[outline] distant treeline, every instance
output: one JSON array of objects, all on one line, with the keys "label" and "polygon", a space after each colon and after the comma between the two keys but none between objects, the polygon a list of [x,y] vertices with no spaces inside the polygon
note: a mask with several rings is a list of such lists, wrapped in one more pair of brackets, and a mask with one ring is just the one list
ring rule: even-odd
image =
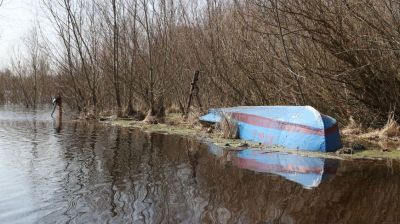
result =
[{"label": "distant treeline", "polygon": [[394,111],[398,119],[400,114],[397,108],[400,104],[400,2],[393,0],[372,1],[368,0],[345,0],[341,1],[315,0],[197,0],[47,0],[43,6],[56,29],[59,43],[50,44],[34,29],[30,44],[38,47],[29,47],[29,56],[19,64],[16,59],[13,67],[0,78],[0,99],[32,105],[35,99],[39,102],[46,101],[50,95],[60,91],[68,105],[80,111],[97,114],[103,111],[113,109],[121,115],[134,109],[155,109],[161,106],[184,105],[187,99],[192,75],[196,70],[200,70],[199,92],[203,107],[242,105],[275,105],[279,104],[310,105],[327,114],[337,118],[344,123],[351,117],[367,125],[381,125],[390,111]]}]

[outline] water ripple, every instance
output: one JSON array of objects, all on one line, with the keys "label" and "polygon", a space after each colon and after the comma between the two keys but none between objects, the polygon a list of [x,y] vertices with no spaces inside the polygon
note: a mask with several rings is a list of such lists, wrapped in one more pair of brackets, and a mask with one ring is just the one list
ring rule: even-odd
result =
[{"label": "water ripple", "polygon": [[[65,121],[62,130],[54,130],[53,120],[49,116],[47,110],[31,111],[26,112],[17,107],[0,107],[0,223],[193,223],[388,223],[399,220],[400,199],[396,196],[400,193],[400,164],[390,163],[392,167],[388,169],[384,163],[356,163],[342,162],[337,175],[329,181],[312,190],[305,189],[297,184],[276,176],[238,168],[229,163],[219,161],[207,152],[207,146],[174,136],[165,136],[109,127],[107,128],[94,123],[72,122]],[[187,145],[191,145],[196,150],[188,154]]]}]

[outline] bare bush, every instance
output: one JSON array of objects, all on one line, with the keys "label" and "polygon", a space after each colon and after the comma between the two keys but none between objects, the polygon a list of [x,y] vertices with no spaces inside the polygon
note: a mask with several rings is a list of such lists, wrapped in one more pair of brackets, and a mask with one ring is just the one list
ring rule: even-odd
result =
[{"label": "bare bush", "polygon": [[[81,112],[97,114],[104,110],[121,111],[123,107],[132,112],[140,109],[158,111],[167,105],[180,105],[187,100],[192,74],[199,69],[199,95],[203,108],[239,105],[310,105],[336,118],[343,124],[348,123],[350,115],[358,123],[373,127],[381,127],[385,125],[388,114],[392,108],[400,104],[400,61],[398,28],[400,24],[398,13],[400,4],[393,0],[372,1],[364,0],[330,1],[310,0],[306,1],[250,0],[205,1],[200,5],[198,1],[178,0],[165,1],[157,0],[84,0],[44,0],[45,9],[49,12],[60,42],[49,46],[49,57],[44,60],[54,66],[52,74],[47,73],[52,84],[63,92],[66,102]],[[32,103],[34,77],[27,70],[33,66],[16,61],[11,75],[4,75],[3,80],[19,89],[10,94],[1,94],[2,98],[9,98],[16,102]],[[46,89],[38,89],[37,98],[48,99]],[[400,115],[397,111],[392,118],[398,120]]]}]

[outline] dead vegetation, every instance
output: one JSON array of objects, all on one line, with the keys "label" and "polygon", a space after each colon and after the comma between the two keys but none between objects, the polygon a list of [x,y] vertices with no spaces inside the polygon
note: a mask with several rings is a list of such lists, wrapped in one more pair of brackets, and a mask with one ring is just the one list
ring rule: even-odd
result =
[{"label": "dead vegetation", "polygon": [[239,130],[238,123],[228,114],[224,114],[223,116],[222,114],[222,119],[220,123],[218,123],[218,127],[221,132],[223,137],[227,139],[238,139],[239,135]]},{"label": "dead vegetation", "polygon": [[166,113],[165,115],[165,110],[164,106],[161,106],[157,109],[159,110],[150,109],[147,113],[146,117],[144,118],[143,122],[150,124],[152,124],[165,123],[165,119]]},{"label": "dead vegetation", "polygon": [[[189,137],[199,140],[208,144],[213,144],[224,149],[226,151],[238,151],[248,148],[252,148],[268,152],[296,153],[303,156],[327,158],[338,159],[371,159],[375,160],[384,159],[400,159],[400,150],[396,150],[393,145],[386,146],[377,144],[376,142],[368,142],[353,135],[353,136],[346,135],[344,140],[345,142],[345,147],[341,150],[335,153],[310,152],[306,151],[292,150],[287,149],[276,146],[263,145],[256,142],[247,141],[239,139],[230,139],[229,134],[234,137],[235,129],[229,129],[225,135],[220,128],[223,124],[205,127],[197,121],[185,119],[181,113],[167,113],[165,117],[165,123],[154,123],[152,124],[141,121],[136,121],[124,119],[103,120],[102,122],[113,125],[117,125],[122,127],[139,129],[146,132],[152,132],[177,135]],[[235,127],[230,122],[228,127]],[[387,143],[388,141],[381,141],[381,143]],[[226,119],[228,125],[229,119]],[[390,140],[388,144],[393,143]]]},{"label": "dead vegetation", "polygon": [[314,157],[338,159],[354,159],[359,158],[376,160],[385,158],[390,159],[400,159],[400,151],[382,152],[384,151],[365,149],[367,150],[352,150],[351,153],[345,154],[325,153],[291,150],[286,149],[275,146],[267,146],[252,142],[250,142],[238,139],[230,139],[224,138],[222,132],[217,130],[211,133],[207,133],[207,128],[205,128],[200,125],[195,125],[191,124],[186,120],[182,119],[182,114],[171,113],[166,115],[166,124],[148,124],[141,121],[122,120],[118,119],[111,121],[102,121],[112,125],[117,125],[122,127],[140,129],[146,132],[152,132],[184,136],[192,138],[208,144],[213,144],[223,149],[225,154],[231,151],[239,151],[247,148],[251,148],[261,150],[265,152],[295,153],[303,156]]},{"label": "dead vegetation", "polygon": [[[203,108],[243,105],[310,105],[346,124],[350,116],[365,129],[369,127],[380,128],[385,125],[386,117],[394,105],[400,105],[400,58],[398,50],[400,46],[400,37],[397,32],[400,25],[398,13],[400,6],[399,1],[389,0],[376,1],[364,0],[332,1],[309,0],[305,1],[246,0],[202,1],[174,0],[170,1],[152,0],[128,0],[116,1],[94,0],[43,0],[44,7],[57,33],[56,43],[49,44],[39,35],[34,38],[35,49],[24,58],[25,54],[17,55],[12,66],[0,74],[0,101],[26,104],[30,106],[47,101],[54,92],[61,91],[66,104],[82,113],[97,116],[103,111],[112,110],[117,116],[136,116],[135,111],[159,110],[158,105],[175,105],[173,112],[184,111],[182,104],[188,101],[189,88],[195,71],[199,71],[198,92]],[[400,117],[397,110],[393,115],[397,121]],[[154,112],[147,120],[154,123]],[[357,132],[358,127],[353,127],[351,131]]]},{"label": "dead vegetation", "polygon": [[357,124],[353,121],[350,121],[348,126],[345,127],[342,131],[343,136],[351,145],[358,144],[353,142],[362,141],[368,142],[377,146],[379,146],[375,148],[385,152],[387,151],[400,150],[400,126],[396,120],[395,121],[394,113],[389,113],[388,118],[386,124],[382,128],[378,129],[363,129],[361,125]]},{"label": "dead vegetation", "polygon": [[186,120],[189,124],[194,125],[192,126],[200,125],[199,121],[199,117],[203,115],[203,114],[200,108],[196,107],[193,108],[192,107],[188,114]]},{"label": "dead vegetation", "polygon": [[362,133],[362,129],[361,124],[357,123],[353,118],[354,117],[350,117],[348,122],[347,126],[346,126],[341,130],[341,134],[347,136],[354,135],[358,135]]}]

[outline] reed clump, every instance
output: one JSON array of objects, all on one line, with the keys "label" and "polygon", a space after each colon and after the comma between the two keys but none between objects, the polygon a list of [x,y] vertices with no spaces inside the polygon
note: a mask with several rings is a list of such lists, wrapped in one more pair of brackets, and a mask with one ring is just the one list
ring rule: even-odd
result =
[{"label": "reed clump", "polygon": [[348,142],[356,142],[360,141],[364,144],[371,144],[375,147],[367,147],[370,148],[375,148],[380,150],[384,152],[395,151],[400,150],[400,124],[396,121],[395,116],[392,111],[388,116],[386,124],[382,128],[376,129],[370,129],[372,128],[367,129],[363,128],[360,124],[358,124],[350,119],[349,125],[343,128],[342,135],[346,138]]},{"label": "reed clump", "polygon": [[394,117],[394,113],[390,113],[386,124],[381,130],[381,131],[380,135],[384,137],[391,138],[393,138],[400,137],[400,127],[398,123],[395,119]]},{"label": "reed clump", "polygon": [[219,128],[221,132],[223,137],[227,139],[238,139],[239,135],[239,129],[237,121],[233,119],[231,115],[229,114],[223,114],[221,120],[221,121],[219,124]]},{"label": "reed clump", "polygon": [[347,136],[350,135],[358,135],[362,133],[362,128],[361,124],[357,123],[353,118],[351,115],[348,122],[348,125],[343,128],[341,132],[342,134]]},{"label": "reed clump", "polygon": [[394,113],[389,113],[389,115],[386,124],[380,129],[375,129],[360,135],[361,138],[363,138],[371,140],[398,140],[400,137],[400,127],[394,116]]},{"label": "reed clump", "polygon": [[203,115],[201,108],[195,107],[193,109],[192,107],[189,113],[188,113],[186,118],[186,122],[191,125],[194,126],[200,125],[199,121],[199,117]]},{"label": "reed clump", "polygon": [[173,104],[169,106],[168,106],[166,110],[166,112],[170,114],[173,113],[180,113],[184,114],[184,109],[182,105],[183,104]]}]

